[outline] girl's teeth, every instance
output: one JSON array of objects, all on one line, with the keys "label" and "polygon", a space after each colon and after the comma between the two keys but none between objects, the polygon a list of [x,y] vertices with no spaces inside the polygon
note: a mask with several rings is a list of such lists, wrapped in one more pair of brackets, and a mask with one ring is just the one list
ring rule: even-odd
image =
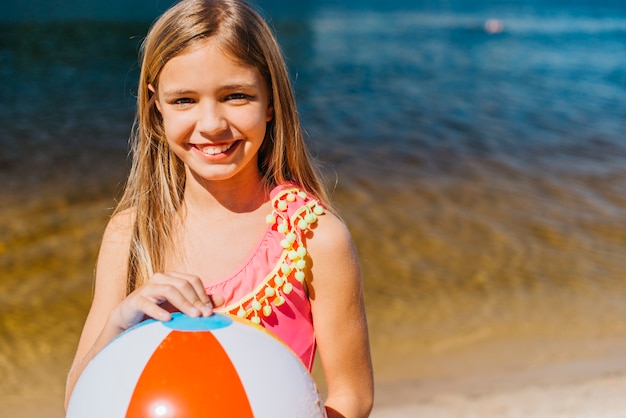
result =
[{"label": "girl's teeth", "polygon": [[226,144],[228,145],[214,146],[209,146],[202,148],[202,152],[208,155],[215,155],[226,152],[227,151],[231,148],[233,144]]}]

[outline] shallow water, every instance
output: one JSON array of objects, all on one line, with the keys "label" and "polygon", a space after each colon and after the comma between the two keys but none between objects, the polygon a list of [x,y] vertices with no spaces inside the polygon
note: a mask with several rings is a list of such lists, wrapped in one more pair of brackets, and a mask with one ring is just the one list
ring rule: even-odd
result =
[{"label": "shallow water", "polygon": [[[359,4],[323,2],[278,9],[271,1],[266,6],[286,52],[298,97],[301,117],[342,214],[351,229],[363,264],[373,353],[378,383],[406,380],[432,381],[473,371],[514,370],[601,354],[626,328],[624,319],[626,288],[626,78],[626,9],[612,2],[569,5],[558,2],[517,8],[503,3],[460,5],[450,1],[422,6],[400,2],[393,11],[369,2]],[[13,412],[53,403],[49,416],[60,416],[63,382],[90,300],[93,270],[100,236],[126,171],[126,141],[132,120],[136,51],[146,25],[139,23],[0,23],[0,127],[0,183],[0,395],[0,403]],[[483,29],[484,20],[495,16],[504,22],[504,33],[489,35]]]}]

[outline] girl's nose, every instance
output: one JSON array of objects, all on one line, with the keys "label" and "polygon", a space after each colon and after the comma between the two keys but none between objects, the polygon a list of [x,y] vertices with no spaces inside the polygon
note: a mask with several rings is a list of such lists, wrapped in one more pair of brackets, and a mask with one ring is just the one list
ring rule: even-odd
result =
[{"label": "girl's nose", "polygon": [[207,134],[212,134],[220,132],[226,129],[227,125],[225,116],[219,104],[220,103],[210,103],[199,107],[199,111],[197,123],[197,129],[201,132]]}]

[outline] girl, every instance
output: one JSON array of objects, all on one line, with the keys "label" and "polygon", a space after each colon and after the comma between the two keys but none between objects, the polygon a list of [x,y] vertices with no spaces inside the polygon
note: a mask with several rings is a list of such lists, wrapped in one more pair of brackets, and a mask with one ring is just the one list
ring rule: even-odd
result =
[{"label": "girl", "polygon": [[360,270],[351,239],[343,223],[333,213],[325,191],[312,166],[301,133],[292,89],[282,56],[270,29],[258,14],[241,0],[182,0],[155,22],[143,44],[136,127],[132,140],[133,162],[125,192],[105,231],[98,260],[94,297],[68,378],[66,404],[80,374],[90,359],[117,335],[147,317],[168,321],[173,310],[193,317],[211,315],[214,310],[244,317],[269,329],[293,349],[310,370],[317,346],[328,386],[326,405],[328,416],[367,417],[373,403],[373,382]]}]

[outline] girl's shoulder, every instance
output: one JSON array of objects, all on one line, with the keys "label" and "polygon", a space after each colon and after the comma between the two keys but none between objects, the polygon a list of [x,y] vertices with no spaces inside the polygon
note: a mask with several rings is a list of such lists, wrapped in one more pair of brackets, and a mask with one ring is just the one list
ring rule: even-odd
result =
[{"label": "girl's shoulder", "polygon": [[320,257],[329,260],[335,259],[344,260],[347,258],[354,258],[355,251],[351,235],[345,223],[337,216],[330,212],[326,212],[318,221],[313,233],[314,239],[309,240],[308,247],[312,257]]},{"label": "girl's shoulder", "polygon": [[114,213],[107,225],[104,232],[97,261],[95,283],[94,304],[105,304],[109,309],[111,301],[118,301],[125,296],[127,285],[128,266],[134,221],[136,216],[134,210],[125,210]]},{"label": "girl's shoulder", "polygon": [[285,183],[274,188],[270,195],[274,209],[272,215],[268,216],[268,222],[273,222],[275,217],[280,223],[281,218],[289,219],[290,224],[302,231],[310,231],[306,236],[307,246],[313,254],[318,254],[322,257],[334,259],[347,256],[353,257],[354,249],[350,233],[345,223],[336,214],[326,209],[316,197],[295,183]]},{"label": "girl's shoulder", "polygon": [[119,260],[123,259],[127,260],[129,255],[129,250],[133,232],[134,224],[136,216],[136,211],[131,208],[114,213],[111,217],[104,231],[101,244],[99,259],[106,258],[111,258]]},{"label": "girl's shoulder", "polygon": [[116,211],[110,218],[105,230],[105,239],[107,236],[120,238],[124,237],[129,238],[132,232],[132,231],[136,217],[136,211],[133,207],[119,211]]}]

